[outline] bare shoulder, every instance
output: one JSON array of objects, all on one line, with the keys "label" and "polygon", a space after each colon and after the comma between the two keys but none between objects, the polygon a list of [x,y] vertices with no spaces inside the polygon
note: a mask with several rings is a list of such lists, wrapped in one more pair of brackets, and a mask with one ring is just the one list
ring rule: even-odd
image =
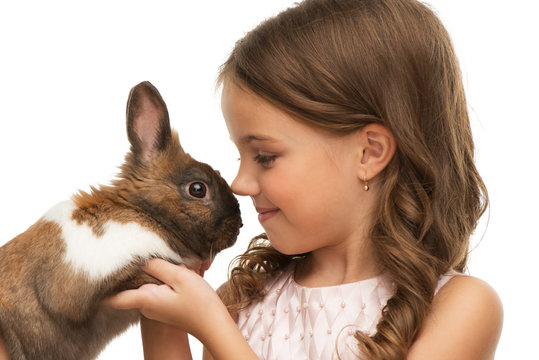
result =
[{"label": "bare shoulder", "polygon": [[447,360],[454,359],[464,360],[468,359],[481,360],[493,359],[502,329],[503,319],[503,308],[499,297],[493,288],[485,282],[475,277],[460,275],[452,278],[442,287],[434,298],[431,310],[424,321],[423,326],[415,341],[411,347],[408,356],[408,360],[433,359]]}]

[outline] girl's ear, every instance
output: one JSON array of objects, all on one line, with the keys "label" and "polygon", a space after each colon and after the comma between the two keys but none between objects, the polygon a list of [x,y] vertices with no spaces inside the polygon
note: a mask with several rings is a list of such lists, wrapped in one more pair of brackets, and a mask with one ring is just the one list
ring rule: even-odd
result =
[{"label": "girl's ear", "polygon": [[150,82],[142,82],[133,88],[130,93],[127,105],[127,131],[132,151],[138,160],[148,161],[154,158],[162,151],[166,149],[171,142],[171,132],[168,111],[165,103],[158,91]]},{"label": "girl's ear", "polygon": [[362,150],[361,159],[358,176],[361,181],[368,181],[376,176],[385,169],[395,154],[396,148],[396,143],[392,132],[386,127],[380,124],[373,123],[366,126],[360,130],[360,141]]}]

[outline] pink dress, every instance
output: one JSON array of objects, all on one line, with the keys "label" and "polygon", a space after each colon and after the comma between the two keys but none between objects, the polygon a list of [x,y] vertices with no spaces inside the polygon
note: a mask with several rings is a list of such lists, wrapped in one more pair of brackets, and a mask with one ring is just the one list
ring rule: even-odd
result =
[{"label": "pink dress", "polygon": [[[307,288],[294,282],[294,268],[293,264],[281,274],[266,284],[267,295],[259,301],[253,303],[246,309],[239,313],[238,326],[246,339],[259,358],[267,360],[284,359],[302,360],[357,359],[360,355],[357,348],[357,341],[353,335],[358,330],[371,334],[376,333],[376,326],[381,316],[381,310],[394,292],[394,286],[389,278],[383,275],[362,281],[335,286],[316,288]],[[436,292],[457,273],[450,272],[440,278]]]}]

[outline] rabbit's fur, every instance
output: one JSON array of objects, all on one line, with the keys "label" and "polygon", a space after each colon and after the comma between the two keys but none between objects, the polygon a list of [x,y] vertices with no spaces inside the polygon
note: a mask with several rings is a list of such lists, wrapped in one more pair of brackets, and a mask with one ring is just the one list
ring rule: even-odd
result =
[{"label": "rabbit's fur", "polygon": [[79,360],[95,358],[109,341],[139,319],[138,311],[115,311],[99,304],[103,298],[122,290],[137,287],[144,283],[158,281],[143,272],[140,267],[148,258],[159,257],[175,263],[183,263],[196,270],[222,250],[235,242],[241,223],[239,205],[224,179],[208,165],[196,161],[181,149],[177,134],[170,128],[167,108],[158,91],[148,81],[133,87],[127,105],[127,132],[131,147],[118,177],[111,185],[92,189],[91,193],[80,192],[70,199],[55,206],[26,231],[0,248],[0,332],[12,360],[28,359]]}]

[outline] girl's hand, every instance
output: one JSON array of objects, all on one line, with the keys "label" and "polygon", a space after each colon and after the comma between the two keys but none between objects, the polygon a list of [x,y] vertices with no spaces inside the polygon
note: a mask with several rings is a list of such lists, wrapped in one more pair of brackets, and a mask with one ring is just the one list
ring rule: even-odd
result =
[{"label": "girl's hand", "polygon": [[237,327],[218,295],[202,277],[183,266],[177,266],[160,259],[153,259],[148,262],[144,269],[147,273],[164,282],[164,285],[146,284],[137,289],[124,291],[105,300],[102,304],[117,309],[130,309],[137,308],[147,318],[176,327],[188,332],[199,339],[207,348],[215,360],[257,359]]},{"label": "girl's hand", "polygon": [[124,291],[105,300],[104,305],[118,309],[131,309],[136,308],[147,318],[180,328],[192,334],[198,338],[203,336],[206,326],[212,326],[217,318],[230,315],[217,294],[203,278],[183,265],[178,266],[161,259],[151,259],[144,268],[145,272],[166,283],[162,285],[146,284],[137,289]]}]

